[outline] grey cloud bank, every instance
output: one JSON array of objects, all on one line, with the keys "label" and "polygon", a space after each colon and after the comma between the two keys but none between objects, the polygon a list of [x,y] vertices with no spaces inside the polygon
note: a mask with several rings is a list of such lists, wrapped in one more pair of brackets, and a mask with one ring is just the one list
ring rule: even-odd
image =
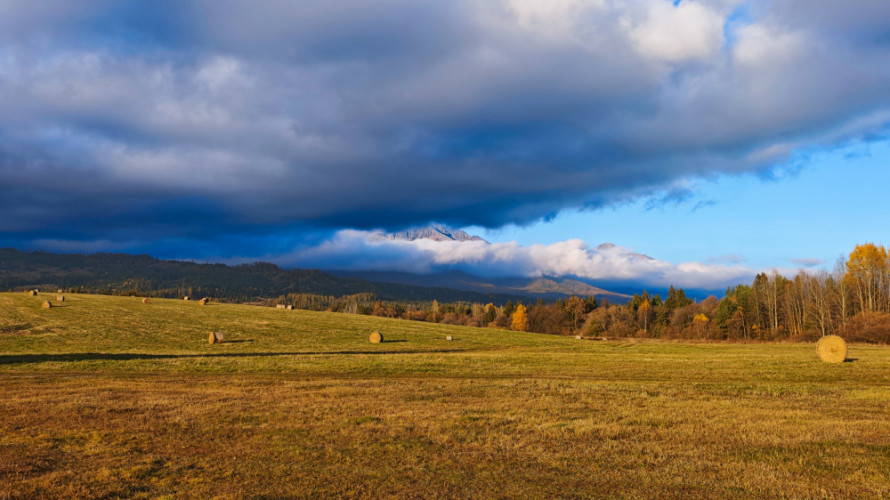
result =
[{"label": "grey cloud bank", "polygon": [[340,228],[399,228],[437,220],[457,226],[526,223],[568,208],[597,207],[675,189],[689,178],[763,170],[787,160],[792,152],[885,134],[890,117],[890,5],[885,1],[711,0],[671,2],[664,0],[523,0],[252,2],[238,0],[91,2],[9,0],[0,4],[0,214],[0,243],[26,247],[53,240],[58,247],[154,249],[160,239],[199,243],[251,232],[257,247],[230,251],[263,254],[264,237],[295,227],[329,232]]}]

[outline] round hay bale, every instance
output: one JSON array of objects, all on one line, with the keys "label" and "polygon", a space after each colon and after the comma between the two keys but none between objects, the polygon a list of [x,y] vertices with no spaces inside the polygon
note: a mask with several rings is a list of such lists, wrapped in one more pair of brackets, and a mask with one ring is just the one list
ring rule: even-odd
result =
[{"label": "round hay bale", "polygon": [[449,335],[447,336],[446,337],[446,341],[453,341],[453,336]]},{"label": "round hay bale", "polygon": [[821,338],[817,344],[817,352],[819,357],[823,362],[834,363],[841,363],[846,359],[847,353],[847,347],[845,342],[841,337],[834,335],[830,335]]},{"label": "round hay bale", "polygon": [[36,296],[38,294],[37,290],[31,290],[27,293],[31,296]]},{"label": "round hay bale", "polygon": [[42,308],[49,309],[53,307],[51,302],[47,300],[42,303]]},{"label": "round hay bale", "polygon": [[223,333],[221,332],[210,332],[208,340],[210,344],[221,343],[223,340]]},{"label": "round hay bale", "polygon": [[199,302],[200,305],[203,306],[207,304],[208,300],[207,298],[202,298]]},{"label": "round hay bale", "polygon": [[293,305],[287,305],[286,308],[288,310],[293,310]]},{"label": "round hay bale", "polygon": [[580,340],[584,339],[583,338],[581,335],[577,335],[576,334],[575,339]]},{"label": "round hay bale", "polygon": [[57,292],[58,293],[60,294],[64,292],[63,291],[62,289],[58,289]]},{"label": "round hay bale", "polygon": [[65,296],[63,295],[58,295],[57,297],[57,301],[60,302],[64,302],[65,300]]},{"label": "round hay bale", "polygon": [[143,304],[147,304],[151,302],[149,298],[143,298],[142,301]]},{"label": "round hay bale", "polygon": [[383,342],[383,337],[381,333],[379,332],[374,332],[370,335],[369,339],[369,343],[379,343]]},{"label": "round hay bale", "polygon": [[185,301],[189,301],[189,296],[184,296],[183,299]]}]

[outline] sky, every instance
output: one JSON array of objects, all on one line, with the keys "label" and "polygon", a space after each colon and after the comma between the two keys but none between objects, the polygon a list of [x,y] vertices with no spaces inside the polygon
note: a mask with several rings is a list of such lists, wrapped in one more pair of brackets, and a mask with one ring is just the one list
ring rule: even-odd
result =
[{"label": "sky", "polygon": [[[890,3],[882,0],[459,0],[444,2],[405,0],[249,1],[245,0],[139,1],[0,0],[0,246],[67,252],[118,251],[208,261],[270,260],[285,266],[422,271],[458,269],[485,275],[570,275],[589,279],[717,288],[749,280],[757,271],[829,268],[858,242],[888,243],[890,124]],[[465,229],[491,242],[462,244],[381,240],[377,234],[434,222]]]}]

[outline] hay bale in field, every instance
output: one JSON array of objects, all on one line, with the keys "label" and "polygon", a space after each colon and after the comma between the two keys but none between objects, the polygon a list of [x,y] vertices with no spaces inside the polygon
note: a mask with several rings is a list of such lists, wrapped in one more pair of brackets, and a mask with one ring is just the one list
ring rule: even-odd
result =
[{"label": "hay bale in field", "polygon": [[374,332],[370,335],[369,339],[369,343],[379,343],[383,342],[383,337],[381,333],[379,332]]},{"label": "hay bale in field", "polygon": [[37,296],[38,294],[37,290],[29,290],[28,292],[29,296]]},{"label": "hay bale in field", "polygon": [[454,341],[453,336],[449,335],[445,337],[446,341]]},{"label": "hay bale in field", "polygon": [[577,335],[576,334],[575,339],[580,340],[584,339],[583,338],[583,336],[579,335]]},{"label": "hay bale in field", "polygon": [[63,293],[63,290],[62,289],[58,289],[57,292],[59,294]]},{"label": "hay bale in field", "polygon": [[834,363],[841,363],[846,359],[847,353],[847,347],[845,342],[841,337],[834,335],[830,335],[821,338],[817,344],[817,352],[819,357],[823,362]]},{"label": "hay bale in field", "polygon": [[42,308],[49,309],[53,307],[51,302],[47,300],[42,303]]},{"label": "hay bale in field", "polygon": [[209,299],[207,298],[202,298],[199,302],[199,304],[203,306],[207,304],[209,301]]},{"label": "hay bale in field", "polygon": [[287,305],[286,308],[288,310],[293,310],[293,305]]},{"label": "hay bale in field", "polygon": [[189,296],[184,296],[183,299],[185,301],[189,301]]},{"label": "hay bale in field", "polygon": [[63,295],[58,295],[57,297],[57,301],[60,302],[64,302],[65,300],[65,296]]},{"label": "hay bale in field", "polygon": [[143,304],[147,304],[151,302],[149,298],[143,298],[142,301]]},{"label": "hay bale in field", "polygon": [[276,309],[285,309],[286,306],[283,304],[276,304]]},{"label": "hay bale in field", "polygon": [[209,335],[209,339],[208,339],[210,344],[220,343],[223,342],[224,337],[222,332],[211,332]]}]

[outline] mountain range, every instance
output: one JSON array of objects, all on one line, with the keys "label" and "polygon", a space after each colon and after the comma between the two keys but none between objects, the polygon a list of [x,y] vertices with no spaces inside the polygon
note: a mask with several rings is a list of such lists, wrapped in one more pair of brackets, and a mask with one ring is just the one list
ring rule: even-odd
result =
[{"label": "mountain range", "polygon": [[[105,253],[87,255],[81,254],[57,254],[46,252],[25,252],[6,247],[0,250],[0,289],[18,289],[35,287],[77,289],[99,293],[150,294],[165,296],[203,294],[239,301],[246,301],[292,293],[337,296],[356,294],[371,294],[381,300],[406,301],[423,301],[430,300],[504,303],[509,300],[554,300],[572,295],[605,298],[614,303],[624,303],[631,298],[626,289],[608,290],[577,278],[564,276],[506,277],[482,277],[455,269],[423,275],[397,271],[284,269],[274,264],[260,262],[235,266],[157,259],[149,256]],[[427,239],[440,242],[488,242],[480,237],[439,225],[392,233],[377,233],[380,239],[412,241]]]},{"label": "mountain range", "polygon": [[606,290],[573,278],[563,277],[515,277],[485,278],[460,271],[451,271],[429,274],[418,274],[394,271],[350,271],[331,270],[326,271],[337,276],[355,278],[372,282],[395,283],[415,286],[434,287],[502,295],[516,295],[553,300],[573,295],[582,296],[594,296],[598,298],[606,298],[613,303],[626,303],[632,296],[622,293]]}]

